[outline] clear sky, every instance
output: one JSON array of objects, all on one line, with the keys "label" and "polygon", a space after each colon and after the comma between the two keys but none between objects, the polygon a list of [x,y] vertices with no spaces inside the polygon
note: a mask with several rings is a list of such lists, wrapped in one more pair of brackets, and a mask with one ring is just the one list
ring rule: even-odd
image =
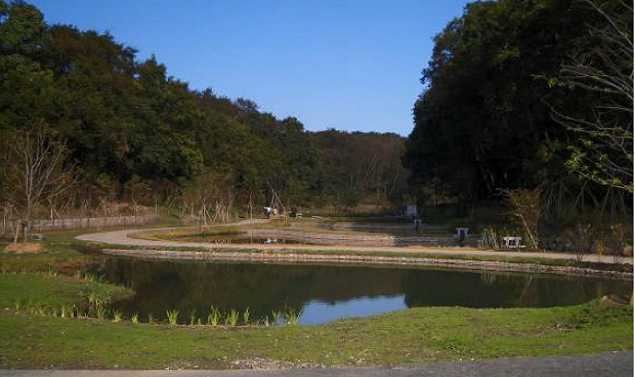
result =
[{"label": "clear sky", "polygon": [[450,20],[461,15],[467,0],[26,0],[43,11],[47,24],[72,24],[83,30],[109,31],[116,41],[139,50],[138,59],[143,60],[153,55],[168,68],[168,75],[186,82],[194,89],[210,88],[218,95],[233,98],[242,97],[255,101],[262,111],[270,112],[278,118],[296,116],[308,130],[316,131],[331,128],[350,131],[394,132],[406,136],[412,131],[412,106],[423,88],[420,82],[421,72],[427,65],[433,46],[432,38],[443,29]]}]

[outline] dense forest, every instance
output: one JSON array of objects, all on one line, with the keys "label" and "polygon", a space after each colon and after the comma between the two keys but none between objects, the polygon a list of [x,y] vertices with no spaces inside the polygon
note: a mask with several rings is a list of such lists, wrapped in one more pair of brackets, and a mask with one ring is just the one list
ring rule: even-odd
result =
[{"label": "dense forest", "polygon": [[[166,75],[166,67],[154,58],[138,61],[135,50],[115,40],[113,36],[64,25],[47,25],[39,9],[24,2],[0,3],[0,134],[3,145],[2,203],[6,211],[26,207],[30,213],[39,207],[74,208],[79,207],[96,208],[104,204],[124,201],[142,205],[166,204],[182,208],[208,206],[210,212],[227,216],[233,211],[243,213],[272,204],[289,207],[328,206],[335,210],[354,207],[362,201],[383,205],[399,202],[406,189],[406,175],[399,158],[405,139],[395,134],[351,133],[337,131],[307,132],[301,122],[294,118],[279,119],[259,109],[253,101],[240,98],[233,101],[210,90],[191,90],[186,83]],[[32,181],[25,180],[24,161],[40,155],[44,158],[29,170],[34,176]],[[37,179],[48,177],[39,188]]]},{"label": "dense forest", "polygon": [[544,211],[558,217],[592,208],[625,212],[632,199],[633,36],[632,31],[633,15],[632,2],[617,0],[501,0],[468,4],[462,16],[453,20],[436,36],[433,54],[421,80],[425,89],[414,105],[415,127],[408,139],[404,162],[413,175],[413,182],[471,202],[503,197],[505,190],[516,189],[541,190]]}]

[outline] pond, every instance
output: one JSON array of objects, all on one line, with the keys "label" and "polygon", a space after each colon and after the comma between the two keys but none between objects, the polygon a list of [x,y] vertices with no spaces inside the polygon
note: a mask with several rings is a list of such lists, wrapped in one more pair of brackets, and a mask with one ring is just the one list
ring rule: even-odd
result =
[{"label": "pond", "polygon": [[150,314],[158,321],[166,321],[166,309],[179,310],[179,324],[189,323],[191,315],[206,323],[212,305],[223,313],[228,313],[232,310],[242,313],[249,307],[250,322],[267,318],[274,323],[273,316],[290,308],[301,315],[298,323],[308,325],[322,324],[344,317],[366,316],[401,309],[426,306],[458,306],[478,308],[544,307],[579,304],[607,294],[629,295],[633,284],[624,281],[551,275],[538,275],[417,268],[336,265],[222,263],[215,262],[155,261],[121,258],[109,258],[105,265],[105,276],[108,281],[132,287],[137,292],[133,298],[114,304],[112,309],[122,311],[127,319],[136,313],[141,322],[146,322]]}]

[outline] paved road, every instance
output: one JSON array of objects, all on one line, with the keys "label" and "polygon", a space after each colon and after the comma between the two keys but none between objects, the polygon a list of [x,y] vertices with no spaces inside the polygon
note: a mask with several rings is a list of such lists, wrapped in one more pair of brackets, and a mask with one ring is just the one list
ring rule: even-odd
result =
[{"label": "paved road", "polygon": [[415,377],[495,377],[499,376],[534,377],[552,376],[563,377],[633,377],[633,351],[589,355],[554,357],[537,357],[506,359],[497,359],[451,363],[436,363],[414,366],[381,367],[367,368],[336,368],[314,369],[277,370],[193,371],[38,371],[18,371],[0,370],[0,377],[113,377],[117,376],[128,377],[268,377],[276,376],[285,377],[297,376],[302,377]]},{"label": "paved road", "polygon": [[[441,248],[417,246],[396,247],[382,246],[376,247],[339,245],[335,246],[321,245],[298,245],[288,244],[283,246],[277,245],[250,245],[250,247],[267,250],[339,250],[397,252],[413,252],[434,254],[457,255],[464,254],[486,256],[531,257],[540,258],[576,260],[576,255],[569,253],[530,252],[481,250],[470,248]],[[207,242],[163,241],[130,238],[130,234],[142,231],[133,229],[86,234],[78,236],[77,239],[101,243],[150,247],[186,247],[206,249],[206,248],[245,249],[245,245],[235,244],[218,244]],[[611,256],[601,256],[594,254],[588,254],[583,257],[584,261],[607,263],[615,263],[616,259]],[[633,264],[633,257],[628,258],[619,258],[621,263]],[[252,220],[247,220],[232,225],[246,225]],[[265,222],[269,220],[253,220],[253,222]]]}]

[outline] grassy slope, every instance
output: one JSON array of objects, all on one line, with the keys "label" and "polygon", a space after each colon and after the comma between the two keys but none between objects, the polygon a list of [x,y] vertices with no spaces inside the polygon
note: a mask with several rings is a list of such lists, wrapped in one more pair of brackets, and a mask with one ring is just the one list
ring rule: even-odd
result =
[{"label": "grassy slope", "polygon": [[22,274],[1,274],[0,279],[0,308],[14,307],[16,300],[20,300],[22,306],[26,306],[29,301],[34,304],[57,308],[63,305],[69,306],[82,304],[85,300],[82,295],[92,292],[98,297],[113,298],[131,295],[132,291],[109,284],[100,283],[95,281],[80,280],[65,276]]}]

